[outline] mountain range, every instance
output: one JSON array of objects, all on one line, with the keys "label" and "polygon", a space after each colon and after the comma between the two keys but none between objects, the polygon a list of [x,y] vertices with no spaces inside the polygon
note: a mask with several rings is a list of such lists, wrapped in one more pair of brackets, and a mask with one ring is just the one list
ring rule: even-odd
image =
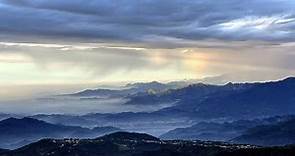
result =
[{"label": "mountain range", "polygon": [[125,96],[130,100],[124,105],[157,105],[163,103],[171,103],[171,106],[152,112],[133,112],[111,113],[94,113],[83,115],[45,115],[43,114],[31,116],[30,117],[51,123],[75,126],[80,126],[92,128],[98,126],[110,126],[119,127],[129,131],[144,132],[158,136],[176,128],[180,128],[192,126],[202,121],[209,122],[230,122],[238,120],[248,120],[260,118],[265,118],[279,115],[280,116],[295,114],[295,78],[289,78],[277,81],[254,83],[228,83],[224,85],[211,85],[199,83],[176,89],[169,89],[165,91],[154,93],[139,93]]},{"label": "mountain range", "polygon": [[295,102],[295,78],[291,77],[286,79],[278,81],[255,83],[228,83],[224,85],[210,85],[201,83],[193,84],[188,86],[180,87],[180,88],[172,85],[164,84],[158,82],[127,84],[127,89],[115,90],[101,89],[91,90],[87,90],[73,94],[67,94],[73,96],[121,96],[129,100],[124,104],[143,105],[156,105],[166,103],[170,103],[171,107],[164,108],[155,113],[168,114],[165,112],[185,112],[184,116],[191,118],[206,118],[204,119],[221,118],[244,119],[278,115],[295,114],[295,105],[292,104]]},{"label": "mountain range", "polygon": [[[147,95],[139,97],[133,97],[129,103],[146,103],[156,103],[159,101],[163,102],[164,101],[168,102],[177,101],[177,103],[173,106],[158,111],[162,113],[169,112],[185,112],[184,116],[191,118],[191,119],[196,118],[210,119],[217,118],[227,118],[236,120],[239,119],[245,119],[270,116],[293,114],[295,113],[295,78],[288,78],[280,81],[257,83],[245,83],[239,84],[227,83],[229,84],[219,86],[215,85],[197,84],[182,88],[168,91],[165,93],[161,93],[157,95]],[[151,98],[151,102],[147,100]]]},{"label": "mountain range", "polygon": [[[56,114],[50,115],[42,114],[29,116],[29,118],[17,119],[10,118],[1,122],[0,128],[4,128],[1,143],[3,148],[14,148],[45,137],[56,138],[70,137],[77,138],[92,138],[101,135],[101,131],[97,132],[102,127],[108,127],[106,133],[118,130],[114,127],[134,132],[142,132],[154,135],[166,139],[197,139],[208,140],[229,141],[262,145],[273,145],[266,135],[265,138],[266,142],[257,142],[257,134],[264,134],[263,131],[271,132],[275,130],[276,132],[284,134],[282,138],[287,138],[289,131],[279,131],[279,127],[284,127],[291,132],[292,128],[287,128],[288,124],[284,125],[275,125],[278,124],[283,124],[285,117],[291,114],[295,114],[295,78],[288,78],[286,79],[277,81],[254,83],[228,83],[224,85],[211,85],[199,83],[180,88],[173,88],[167,89],[161,84],[154,82],[143,84],[132,84],[126,85],[131,89],[139,87],[141,91],[124,96],[130,100],[124,105],[155,105],[165,102],[173,102],[173,105],[153,112],[132,112],[110,113],[94,113],[83,115],[70,115]],[[28,127],[28,133],[23,132],[18,134],[18,131],[24,127]],[[279,145],[293,143],[285,139],[281,139],[284,141],[278,143]],[[145,89],[157,88],[162,90],[158,92],[148,91]],[[276,120],[266,121],[266,118],[270,118],[274,116],[280,116]],[[269,136],[279,136],[281,135],[269,133]],[[253,136],[253,140],[247,140],[248,136]],[[54,129],[49,133],[46,129]],[[19,123],[20,119],[24,124]],[[268,131],[269,126],[273,126]],[[4,134],[10,132],[14,134]]]}]

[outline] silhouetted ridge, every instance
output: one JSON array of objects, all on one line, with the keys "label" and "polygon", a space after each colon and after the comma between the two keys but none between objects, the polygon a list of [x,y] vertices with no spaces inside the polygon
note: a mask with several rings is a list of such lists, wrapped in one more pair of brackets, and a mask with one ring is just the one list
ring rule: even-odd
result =
[{"label": "silhouetted ridge", "polygon": [[142,133],[138,133],[122,132],[114,132],[116,133],[109,134],[99,138],[97,139],[112,140],[128,140],[145,141],[159,141],[161,140],[153,136],[146,134]]}]

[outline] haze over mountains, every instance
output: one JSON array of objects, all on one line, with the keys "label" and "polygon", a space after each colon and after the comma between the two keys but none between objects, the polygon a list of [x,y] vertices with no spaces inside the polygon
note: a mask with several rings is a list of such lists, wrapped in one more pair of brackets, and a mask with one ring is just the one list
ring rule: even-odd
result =
[{"label": "haze over mountains", "polygon": [[288,78],[280,81],[260,83],[245,83],[237,84],[229,83],[225,85],[218,85],[196,84],[178,89],[170,89],[158,92],[142,92],[130,95],[122,96],[128,101],[122,105],[145,106],[155,106],[168,103],[165,108],[150,112],[142,111],[144,112],[102,113],[94,113],[80,116],[66,115],[37,115],[31,117],[54,123],[73,125],[78,125],[83,124],[83,126],[92,127],[99,125],[122,127],[127,130],[132,130],[151,133],[158,136],[168,130],[180,127],[190,126],[201,121],[215,121],[220,122],[244,119],[252,119],[282,115],[295,114],[294,103],[295,87],[295,78]]},{"label": "haze over mountains", "polygon": [[[14,149],[43,138],[95,138],[101,135],[121,130],[125,131],[146,133],[154,135],[163,139],[206,140],[261,145],[266,146],[295,144],[293,134],[295,134],[294,126],[295,102],[295,78],[290,77],[279,81],[252,83],[228,83],[224,85],[216,85],[200,83],[184,86],[180,86],[168,84],[163,84],[156,82],[131,84],[121,90],[104,89],[86,90],[78,93],[55,96],[58,98],[72,98],[76,100],[82,100],[95,102],[103,98],[120,98],[124,100],[123,106],[128,106],[141,107],[143,111],[135,112],[105,113],[91,113],[82,115],[54,114],[41,114],[31,115],[21,119],[9,118],[14,116],[19,118],[23,115],[1,114],[0,129],[3,133],[0,136],[0,148]],[[159,108],[153,111],[148,111],[143,108],[157,107]],[[161,108],[161,105],[166,107]]]}]

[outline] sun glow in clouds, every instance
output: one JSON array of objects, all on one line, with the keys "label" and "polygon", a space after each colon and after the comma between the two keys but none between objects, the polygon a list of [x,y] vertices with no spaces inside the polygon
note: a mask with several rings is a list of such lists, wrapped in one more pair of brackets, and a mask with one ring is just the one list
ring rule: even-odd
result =
[{"label": "sun glow in clouds", "polygon": [[191,49],[187,49],[183,51],[187,51],[182,55],[184,55],[183,64],[186,69],[194,73],[197,77],[201,77],[206,75],[206,71],[205,70],[207,66],[209,58],[208,59],[209,55],[205,55],[204,53],[198,53]]}]

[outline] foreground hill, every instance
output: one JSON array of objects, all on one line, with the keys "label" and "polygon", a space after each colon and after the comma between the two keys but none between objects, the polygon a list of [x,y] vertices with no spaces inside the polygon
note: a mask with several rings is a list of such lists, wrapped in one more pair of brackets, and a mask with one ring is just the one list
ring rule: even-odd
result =
[{"label": "foreground hill", "polygon": [[247,145],[233,145],[224,143],[216,142],[186,141],[164,141],[149,135],[143,134],[119,132],[94,139],[84,139],[80,140],[76,139],[64,139],[60,140],[54,139],[45,139],[31,144],[15,150],[2,153],[0,156],[29,156],[27,155],[38,156],[48,155],[55,156],[130,156],[148,156],[152,155],[157,156],[168,156],[172,155],[179,156],[230,156],[235,155],[244,156],[248,155],[255,156],[278,156],[282,155],[287,156],[295,155],[295,147],[265,148]]},{"label": "foreground hill", "polygon": [[113,132],[120,130],[113,127],[98,127],[91,129],[74,126],[68,126],[58,125],[47,123],[43,121],[38,120],[29,118],[15,119],[17,118],[9,118],[0,122],[0,148],[16,148],[24,145],[38,140],[42,138],[65,138],[69,137],[80,138],[91,138]]},{"label": "foreground hill", "polygon": [[268,125],[258,126],[250,129],[244,134],[240,136],[233,139],[233,142],[241,143],[256,144],[256,145],[273,146],[280,145],[295,144],[295,119],[287,121],[283,122],[282,122],[272,125]]}]

